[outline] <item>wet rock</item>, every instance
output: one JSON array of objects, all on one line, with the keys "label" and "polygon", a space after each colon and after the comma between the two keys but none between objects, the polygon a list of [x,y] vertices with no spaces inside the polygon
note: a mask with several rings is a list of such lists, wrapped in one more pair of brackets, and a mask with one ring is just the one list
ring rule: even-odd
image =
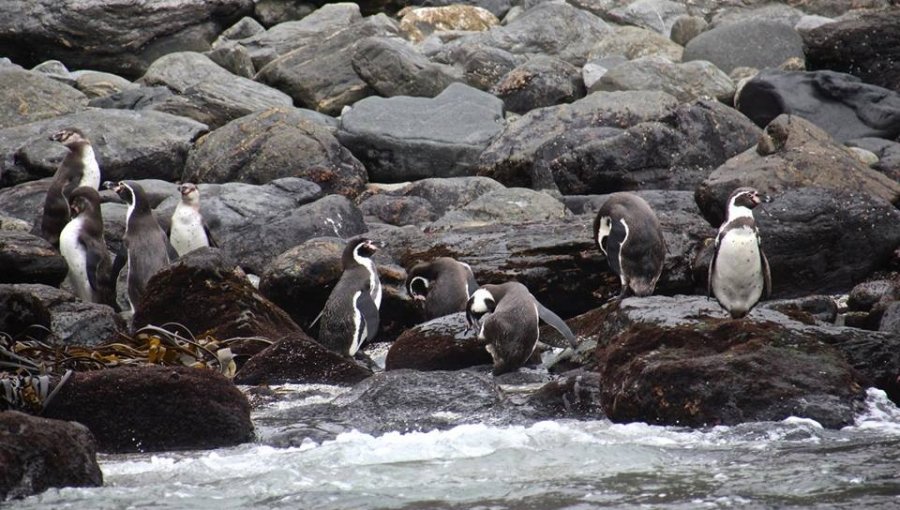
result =
[{"label": "wet rock", "polygon": [[880,321],[878,330],[895,334],[900,334],[900,301],[894,301],[887,305],[886,306]]},{"label": "wet rock", "polygon": [[871,311],[879,302],[900,300],[900,282],[895,281],[888,279],[877,279],[868,281],[857,285],[853,287],[849,294],[847,304],[848,308],[852,311]]},{"label": "wet rock", "polygon": [[0,496],[0,500],[15,499],[40,493],[50,488],[77,487],[97,487],[103,484],[102,472],[96,458],[96,444],[90,432],[81,424],[37,417],[14,411],[0,412]]},{"label": "wet rock", "polygon": [[505,50],[476,42],[469,42],[448,48],[444,47],[430,58],[435,61],[453,65],[463,70],[465,82],[473,87],[487,91],[505,75],[516,67],[524,59]]},{"label": "wet rock", "polygon": [[142,366],[119,368],[89,372],[74,373],[44,411],[44,417],[76,421],[87,426],[96,439],[99,450],[107,452],[144,452],[214,448],[239,444],[253,439],[253,425],[250,419],[250,408],[245,396],[228,379],[211,370],[182,367]]},{"label": "wet rock", "polygon": [[798,33],[791,26],[780,22],[749,20],[716,27],[693,38],[684,48],[683,61],[702,60],[709,61],[727,74],[737,67],[773,68],[792,58],[804,58],[803,41]]},{"label": "wet rock", "polygon": [[101,97],[120,92],[127,89],[134,89],[139,87],[137,84],[113,74],[89,70],[79,70],[69,74],[75,81],[75,87],[91,99]]},{"label": "wet rock", "polygon": [[253,0],[186,0],[159,4],[133,0],[118,0],[112,10],[107,0],[85,0],[74,4],[33,2],[29,0],[9,0],[4,7],[4,16],[0,21],[0,53],[28,66],[53,58],[60,60],[73,69],[92,69],[109,72],[128,78],[135,78],[141,75],[150,63],[159,56],[174,51],[206,51],[218,33],[252,11]]},{"label": "wet rock", "polygon": [[525,404],[532,409],[536,417],[540,419],[565,418],[593,419],[605,418],[601,401],[603,384],[601,379],[597,373],[589,371],[577,371],[573,374],[568,374],[564,377],[550,382],[544,385],[536,392],[528,397]]},{"label": "wet rock", "polygon": [[726,7],[713,16],[710,24],[714,27],[729,25],[744,22],[758,22],[763,21],[768,22],[779,23],[793,27],[800,19],[804,15],[802,11],[790,5],[786,5],[779,3],[773,3],[760,6],[745,6]]},{"label": "wet rock", "polygon": [[502,114],[502,102],[497,98],[460,83],[454,83],[433,99],[406,97],[383,98],[373,97],[361,101],[342,116],[342,126],[337,138],[355,154],[366,167],[372,180],[378,182],[394,182],[431,177],[453,177],[469,174],[480,153],[501,130]]},{"label": "wet rock", "polygon": [[265,27],[252,17],[247,16],[242,18],[231,26],[224,30],[213,43],[212,47],[215,49],[220,45],[239,40],[249,38],[267,31]]},{"label": "wet rock", "polygon": [[616,55],[623,56],[630,60],[653,56],[662,57],[671,62],[681,62],[683,48],[668,38],[655,31],[631,26],[618,27],[598,43],[592,50],[590,56],[590,60]]},{"label": "wet rock", "polygon": [[258,353],[245,363],[235,375],[234,383],[256,385],[265,384],[328,384],[351,385],[359,382],[371,375],[371,371],[359,365],[352,360],[342,356],[322,346],[304,334],[299,333],[277,342]]},{"label": "wet rock", "polygon": [[292,107],[280,107],[260,111],[232,121],[202,138],[191,151],[184,169],[184,180],[192,182],[216,183],[239,182],[254,184],[264,184],[283,177],[300,177],[318,184],[326,194],[337,193],[352,198],[361,192],[367,181],[366,168],[332,136],[328,128],[312,121]]},{"label": "wet rock", "polygon": [[376,93],[384,97],[401,96],[412,96],[433,97],[438,95],[452,83],[462,81],[462,73],[452,67],[432,62],[418,51],[411,43],[399,38],[369,37],[359,43],[352,57],[353,69]]},{"label": "wet rock", "polygon": [[900,93],[865,83],[855,76],[828,71],[808,72],[768,70],[762,72],[745,84],[736,100],[737,107],[759,126],[764,127],[779,115],[787,113],[803,117],[828,133],[839,142],[864,137],[895,138],[900,135]]},{"label": "wet rock", "polygon": [[9,68],[0,68],[0,129],[34,122],[82,110],[87,104],[88,98],[76,89],[40,73]]},{"label": "wet rock", "polygon": [[609,10],[608,15],[614,21],[624,24],[634,25],[655,31],[668,36],[676,18],[687,13],[686,7],[680,3],[667,0],[637,0],[626,5]]},{"label": "wet rock", "polygon": [[834,325],[838,312],[838,306],[834,299],[830,296],[824,295],[811,295],[794,299],[770,301],[760,305],[777,311],[797,321],[812,325],[816,324],[827,325]]},{"label": "wet rock", "polygon": [[672,26],[670,38],[673,42],[681,46],[685,46],[691,40],[706,30],[708,25],[706,20],[702,17],[686,15],[682,15],[675,18]]},{"label": "wet rock", "polygon": [[429,223],[437,219],[437,215],[430,203],[426,200],[418,197],[396,196],[385,194],[376,194],[365,200],[359,206],[364,215],[376,218],[382,222],[397,226],[410,225],[419,225]]},{"label": "wet rock", "polygon": [[452,30],[485,31],[500,24],[496,16],[486,9],[477,6],[456,4],[438,7],[410,8],[402,17],[400,23],[400,31],[406,38],[415,43],[423,40],[434,32]]},{"label": "wet rock", "polygon": [[146,87],[139,85],[135,88],[130,88],[104,96],[95,98],[89,102],[89,106],[98,108],[111,109],[140,110],[146,109],[163,111],[169,103],[183,99],[176,96],[171,90],[164,86]]},{"label": "wet rock", "polygon": [[450,210],[459,209],[479,197],[485,194],[502,190],[504,186],[492,179],[484,177],[456,177],[452,178],[433,178],[416,180],[401,191],[404,196],[424,199],[430,204],[436,215],[442,216]]},{"label": "wet rock", "polygon": [[48,177],[43,179],[25,182],[10,187],[0,188],[0,214],[27,222],[29,226],[27,230],[37,235],[37,231],[34,227],[39,227],[46,193],[53,178]]},{"label": "wet rock", "polygon": [[251,79],[255,76],[256,71],[249,53],[245,47],[235,42],[231,42],[227,44],[222,44],[210,51],[204,54],[216,64],[233,74],[240,77]]},{"label": "wet rock", "polygon": [[878,161],[871,165],[871,168],[883,173],[895,181],[900,182],[900,143],[880,138],[860,138],[858,139],[849,140],[845,143],[851,147],[858,147],[869,151],[877,157]]},{"label": "wet rock", "polygon": [[523,188],[509,188],[487,193],[476,198],[461,208],[449,212],[432,224],[432,228],[468,226],[502,223],[509,226],[518,224],[548,221],[558,221],[565,218],[566,212],[564,204],[555,198],[546,193]]},{"label": "wet rock", "polygon": [[103,180],[119,180],[135,178],[157,178],[174,181],[183,169],[188,150],[197,136],[206,130],[206,126],[192,120],[154,111],[98,110],[79,112],[25,125],[0,130],[0,165],[3,169],[0,179],[0,188],[53,175],[67,150],[63,145],[49,140],[49,135],[63,128],[77,126],[91,140],[100,166]]},{"label": "wet rock", "polygon": [[0,265],[3,269],[0,275],[0,283],[39,283],[57,287],[63,280],[68,272],[68,267],[65,260],[46,240],[26,232],[4,230],[0,230]]},{"label": "wet rock", "polygon": [[645,58],[623,63],[614,67],[604,74],[591,88],[591,92],[600,91],[644,90],[653,91],[662,91],[672,95],[681,102],[688,102],[704,97],[713,97],[725,103],[730,103],[735,90],[734,84],[728,76],[709,62],[701,61],[686,62],[682,64],[674,64],[649,58]]},{"label": "wet rock", "polygon": [[815,70],[824,69],[848,73],[858,77],[868,83],[900,92],[900,7],[894,6],[886,9],[864,13],[860,15],[823,26],[803,33],[803,40],[805,47],[808,67]]},{"label": "wet rock", "polygon": [[537,108],[571,102],[585,96],[585,89],[579,69],[561,60],[551,57],[536,57],[512,70],[493,85],[490,92],[503,100],[506,110],[516,113],[524,113]]},{"label": "wet rock", "polygon": [[391,346],[385,361],[385,370],[411,369],[423,371],[446,370],[458,370],[469,367],[483,365],[492,365],[493,361],[483,342],[476,339],[474,330],[469,330],[464,313],[460,312],[455,314],[437,318],[416,326],[403,333]]},{"label": "wet rock", "polygon": [[272,26],[284,22],[288,22],[294,20],[298,20],[315,10],[316,6],[311,2],[296,2],[292,0],[257,0],[254,6],[254,16],[260,20],[265,26]]}]

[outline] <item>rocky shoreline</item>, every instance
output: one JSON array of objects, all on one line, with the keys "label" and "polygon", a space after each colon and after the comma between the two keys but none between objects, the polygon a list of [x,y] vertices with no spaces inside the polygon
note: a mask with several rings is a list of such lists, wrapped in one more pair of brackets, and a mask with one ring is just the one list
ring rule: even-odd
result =
[{"label": "rocky shoreline", "polygon": [[[429,2],[429,8],[403,2],[309,4],[284,0],[182,0],[156,5],[130,0],[91,0],[70,5],[12,0],[0,15],[0,361],[5,374],[0,406],[30,412],[0,411],[0,466],[44,466],[41,484],[18,468],[0,480],[0,497],[21,497],[54,486],[102,484],[94,449],[109,452],[210,448],[254,440],[250,401],[265,401],[266,385],[290,382],[354,386],[342,403],[316,407],[271,444],[283,446],[334,434],[311,425],[325,418],[370,433],[451,426],[471,420],[530,420],[565,417],[701,427],[800,416],[836,429],[851,422],[870,386],[900,400],[900,8],[889,0],[726,1],[614,0]],[[202,198],[201,209],[219,246],[186,254],[153,277],[133,317],[76,298],[64,284],[67,262],[39,233],[43,200],[66,149],[48,136],[75,126],[92,140],[104,181],[135,180],[144,188],[158,220],[168,223],[179,200],[176,182],[197,182]],[[480,284],[517,280],[568,322],[581,346],[538,369],[492,378],[489,356],[459,313],[425,322],[422,308],[406,291],[407,271],[416,263],[446,256],[468,263]],[[753,186],[774,198],[753,210],[772,270],[773,297],[736,321],[706,296],[707,268],[728,195],[739,186]],[[340,275],[344,241],[362,234],[383,246],[374,258],[384,291],[375,351],[386,353],[385,367],[344,357],[318,345],[313,324]],[[592,222],[608,193],[630,190],[647,201],[659,217],[668,251],[654,297],[611,300],[620,286],[593,240]],[[102,191],[104,234],[111,253],[122,251],[127,206],[112,192]],[[42,369],[27,362],[55,351],[48,377],[13,403],[10,384]],[[527,383],[541,387],[524,397],[505,395],[504,386]],[[553,328],[542,328],[542,343],[563,346]],[[121,277],[118,303],[127,303]]]}]

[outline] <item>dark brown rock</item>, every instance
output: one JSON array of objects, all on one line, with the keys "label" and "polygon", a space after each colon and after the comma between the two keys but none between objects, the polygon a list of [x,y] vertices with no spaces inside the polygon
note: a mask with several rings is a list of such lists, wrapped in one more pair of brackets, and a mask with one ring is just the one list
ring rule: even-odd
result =
[{"label": "dark brown rock", "polygon": [[425,371],[442,370],[457,370],[473,366],[492,364],[492,359],[483,342],[476,339],[474,330],[468,330],[463,312],[428,321],[404,332],[391,346],[385,361],[385,370],[412,369]]},{"label": "dark brown rock", "polygon": [[253,356],[235,375],[234,382],[238,384],[276,384],[293,383],[350,385],[358,382],[371,375],[371,371],[359,365],[352,360],[336,353],[322,346],[303,333],[299,333],[279,341]]},{"label": "dark brown rock", "polygon": [[0,230],[0,268],[4,268],[0,274],[0,283],[39,283],[57,287],[65,279],[68,269],[65,259],[46,240],[25,232]]}]

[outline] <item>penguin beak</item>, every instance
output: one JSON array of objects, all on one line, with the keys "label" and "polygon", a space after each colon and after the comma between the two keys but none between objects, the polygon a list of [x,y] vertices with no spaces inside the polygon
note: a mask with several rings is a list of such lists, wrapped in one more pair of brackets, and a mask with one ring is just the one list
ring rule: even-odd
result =
[{"label": "penguin beak", "polygon": [[118,184],[112,181],[105,181],[102,186],[104,189],[116,191],[117,185]]},{"label": "penguin beak", "polygon": [[375,243],[369,240],[366,244],[367,249],[374,253],[378,251],[380,247]]}]

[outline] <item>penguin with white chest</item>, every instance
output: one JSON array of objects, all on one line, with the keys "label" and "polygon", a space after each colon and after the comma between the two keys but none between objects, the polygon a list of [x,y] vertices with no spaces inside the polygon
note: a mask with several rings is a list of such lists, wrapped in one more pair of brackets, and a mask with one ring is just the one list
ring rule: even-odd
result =
[{"label": "penguin with white chest", "polygon": [[103,222],[100,207],[100,196],[97,190],[87,185],[75,189],[69,197],[72,219],[63,229],[60,235],[60,250],[67,263],[69,269],[67,279],[77,296],[84,301],[105,304],[117,309],[115,298],[115,279],[113,275],[111,258],[104,239]]},{"label": "penguin with white chest", "polygon": [[68,128],[55,133],[49,139],[64,144],[68,151],[55,173],[45,198],[41,220],[41,236],[50,242],[54,247],[58,247],[60,233],[71,217],[69,205],[69,198],[71,194],[77,187],[86,186],[98,190],[100,183],[100,169],[90,141],[80,130],[73,128]]},{"label": "penguin with white chest", "polygon": [[470,266],[449,257],[440,257],[429,262],[417,264],[409,271],[406,283],[407,293],[417,301],[424,302],[425,313],[428,320],[463,311],[465,310],[467,300],[478,287],[476,279]]},{"label": "penguin with white chest", "polygon": [[729,312],[732,318],[743,318],[758,302],[763,296],[768,297],[771,291],[771,278],[769,265],[762,248],[760,235],[751,210],[765,200],[754,188],[742,187],[733,191],[728,200],[726,221],[719,228],[715,243],[715,250],[710,264],[708,278],[708,295],[713,294],[724,309]]},{"label": "penguin with white chest", "polygon": [[336,352],[353,357],[362,345],[375,337],[379,326],[379,312],[382,296],[382,286],[372,256],[378,250],[373,242],[363,237],[349,241],[342,254],[342,275],[326,301],[321,317],[319,333],[319,343]]},{"label": "penguin with white chest", "polygon": [[144,191],[135,181],[121,181],[115,184],[107,182],[106,187],[114,190],[128,205],[124,242],[127,253],[127,293],[132,313],[140,302],[148,281],[153,276],[170,263],[168,239],[153,214]]},{"label": "penguin with white chest", "polygon": [[477,328],[478,338],[486,343],[486,348],[493,358],[493,375],[499,375],[516,370],[524,364],[532,355],[539,339],[539,320],[543,320],[559,331],[563,335],[573,348],[577,347],[575,336],[561,318],[538,302],[523,284],[516,282],[509,282],[497,285],[484,285],[473,293],[466,305],[466,317],[470,328]]},{"label": "penguin with white chest", "polygon": [[172,215],[169,238],[172,246],[180,257],[191,251],[208,246],[217,247],[217,243],[213,239],[208,227],[200,211],[200,195],[198,187],[192,183],[184,183],[178,186],[181,198]]},{"label": "penguin with white chest", "polygon": [[611,270],[620,277],[621,285],[620,298],[624,298],[630,293],[642,297],[651,295],[661,275],[666,253],[666,248],[661,226],[655,213],[646,201],[639,196],[626,192],[618,192],[610,195],[598,212],[593,225],[594,239],[597,245],[606,256]]}]

